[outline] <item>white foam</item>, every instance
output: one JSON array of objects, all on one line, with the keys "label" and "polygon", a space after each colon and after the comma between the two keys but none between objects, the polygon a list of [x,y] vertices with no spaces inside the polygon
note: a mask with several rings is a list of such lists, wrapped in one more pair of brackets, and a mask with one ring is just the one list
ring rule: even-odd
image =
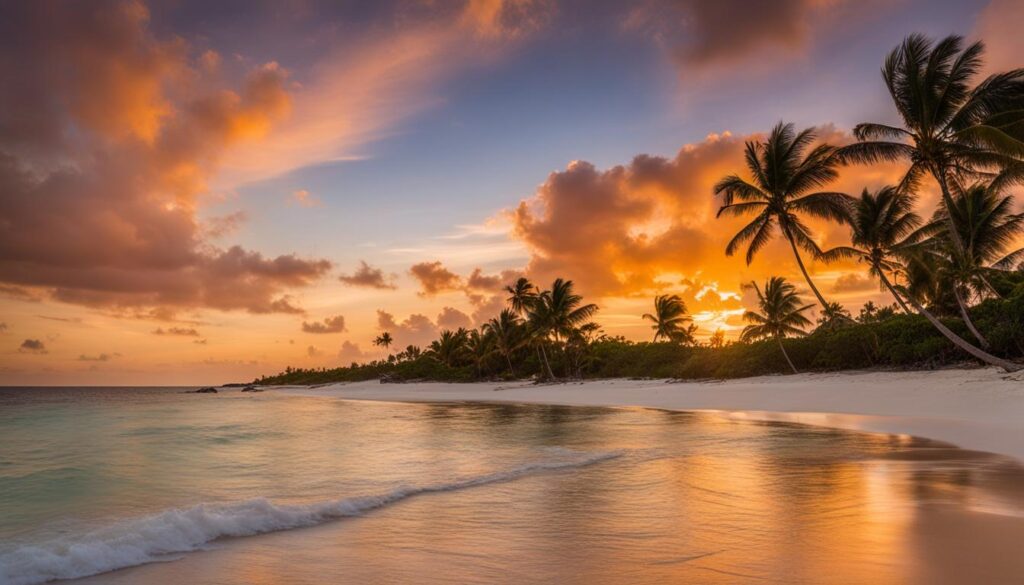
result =
[{"label": "white foam", "polygon": [[353,516],[420,494],[450,491],[513,480],[528,475],[547,471],[585,466],[617,457],[621,452],[589,453],[559,452],[559,459],[528,464],[503,471],[460,479],[447,483],[419,486],[400,486],[384,493],[326,501],[305,505],[278,505],[265,499],[254,499],[234,504],[200,505],[185,509],[174,509],[155,515],[122,522],[73,539],[62,539],[38,545],[23,546],[0,556],[0,585],[31,585],[54,580],[84,577],[156,561],[171,554],[193,551],[218,538],[246,536],[315,525],[329,520]]}]

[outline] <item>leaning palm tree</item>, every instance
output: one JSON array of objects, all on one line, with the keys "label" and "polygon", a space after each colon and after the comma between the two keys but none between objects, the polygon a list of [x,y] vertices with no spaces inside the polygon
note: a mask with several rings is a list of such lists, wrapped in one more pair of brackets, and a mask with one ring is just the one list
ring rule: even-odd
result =
[{"label": "leaning palm tree", "polygon": [[374,339],[373,344],[379,347],[384,347],[386,350],[393,343],[393,339],[389,332],[385,331]]},{"label": "leaning palm tree", "polygon": [[510,374],[514,379],[515,373],[511,358],[512,354],[526,343],[525,331],[517,314],[512,309],[503,309],[500,314],[483,325],[484,328],[494,340],[495,349],[506,359]]},{"label": "leaning palm tree", "polygon": [[825,144],[810,148],[816,136],[812,128],[796,133],[793,125],[780,122],[772,130],[765,142],[746,142],[745,158],[751,182],[737,175],[727,176],[716,184],[713,191],[723,199],[717,216],[756,213],[756,218],[738,232],[727,245],[726,254],[732,256],[742,245],[747,244],[746,261],[749,265],[755,254],[767,244],[777,229],[789,243],[802,274],[821,306],[828,304],[809,276],[800,254],[800,247],[817,258],[821,250],[800,218],[801,214],[833,221],[841,221],[849,199],[845,194],[819,190],[838,177],[836,148]]},{"label": "leaning palm tree", "polygon": [[656,295],[654,302],[655,310],[654,314],[644,314],[642,318],[653,323],[651,329],[655,331],[653,341],[656,342],[661,339],[678,343],[693,342],[692,331],[684,325],[688,322],[692,322],[692,318],[687,313],[687,307],[679,296],[674,295]]},{"label": "leaning palm tree", "polygon": [[786,336],[802,336],[807,334],[803,328],[811,325],[811,321],[802,313],[811,308],[813,304],[803,305],[794,286],[781,277],[775,276],[766,281],[764,291],[759,288],[756,282],[751,283],[757,294],[760,312],[746,311],[742,318],[752,324],[745,326],[740,336],[742,341],[750,341],[764,339],[775,339],[792,371],[798,373],[788,354],[782,341]]},{"label": "leaning palm tree", "polygon": [[969,298],[975,295],[981,298],[998,294],[988,281],[986,273],[994,269],[1014,266],[1024,255],[1024,249],[1018,249],[1007,253],[1007,248],[1014,244],[1024,229],[1024,215],[1013,214],[1013,197],[1001,194],[996,187],[990,187],[977,183],[963,191],[954,185],[954,199],[951,207],[938,209],[935,222],[941,225],[953,225],[964,247],[957,249],[946,231],[937,240],[943,244],[939,248],[943,258],[942,266],[944,275],[950,282],[960,314],[968,328],[985,349],[990,344],[973,323],[967,306]]},{"label": "leaning palm tree", "polygon": [[896,293],[887,274],[896,272],[901,266],[894,256],[905,255],[918,248],[927,237],[934,232],[931,226],[921,229],[922,221],[913,210],[917,198],[911,193],[888,185],[873,193],[865,189],[859,198],[854,201],[844,222],[851,226],[851,246],[840,246],[824,252],[821,257],[827,262],[845,258],[858,260],[868,265],[869,273],[880,280],[880,284],[892,294],[905,312],[911,313],[900,295]]},{"label": "leaning palm tree", "polygon": [[[844,161],[858,163],[908,160],[911,164],[900,186],[901,190],[908,190],[927,172],[937,181],[941,189],[943,206],[948,209],[953,205],[952,183],[965,178],[989,178],[1001,186],[1024,178],[1024,68],[991,75],[973,87],[970,82],[983,68],[984,44],[978,42],[964,48],[962,36],[949,36],[935,44],[923,35],[915,34],[908,37],[889,54],[882,69],[883,78],[902,122],[901,126],[872,123],[858,124],[853,131],[859,142],[840,149],[839,155]],[[965,246],[956,230],[951,230],[952,245],[959,251]]]},{"label": "leaning palm tree", "polygon": [[921,277],[916,273],[932,275],[927,269],[926,238],[937,224],[930,224],[920,229],[921,219],[912,211],[915,200],[911,194],[896,187],[886,187],[873,194],[865,189],[846,220],[851,230],[851,246],[841,246],[823,253],[823,259],[855,258],[867,264],[870,271],[907,311],[904,299],[954,344],[980,360],[1010,371],[1021,369],[1018,365],[990,354],[968,342],[949,329],[918,300],[922,285],[916,283],[917,291],[893,285],[887,274],[903,268],[895,257],[906,257],[909,268],[905,269],[912,284]]}]

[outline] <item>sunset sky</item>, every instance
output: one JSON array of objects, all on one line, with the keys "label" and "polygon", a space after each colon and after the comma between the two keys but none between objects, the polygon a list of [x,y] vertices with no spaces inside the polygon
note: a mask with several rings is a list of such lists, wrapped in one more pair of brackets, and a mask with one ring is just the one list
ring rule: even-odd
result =
[{"label": "sunset sky", "polygon": [[[725,174],[744,171],[740,148],[781,120],[818,128],[822,139],[840,145],[858,121],[898,122],[878,72],[885,54],[910,32],[985,39],[992,71],[1022,65],[1024,3],[1007,0],[989,2],[906,0],[651,1],[433,0],[358,2],[164,1],[4,2],[0,17],[0,384],[197,384],[247,380],[291,366],[335,366],[382,355],[370,342],[383,329],[392,333],[398,346],[426,344],[442,328],[476,325],[502,306],[501,286],[522,273],[542,284],[563,275],[602,307],[597,319],[609,334],[647,340],[652,332],[640,318],[659,291],[679,293],[697,319],[702,339],[721,326],[735,335],[747,296],[741,284],[777,273],[802,281],[787,245],[778,240],[747,266],[742,256],[727,258],[723,248],[742,220],[716,220],[711,186]],[[855,309],[865,301],[891,302],[856,264],[812,266],[824,295]],[[846,167],[834,188],[853,194],[894,181],[902,167]],[[845,242],[843,227],[812,223],[821,246]]]}]

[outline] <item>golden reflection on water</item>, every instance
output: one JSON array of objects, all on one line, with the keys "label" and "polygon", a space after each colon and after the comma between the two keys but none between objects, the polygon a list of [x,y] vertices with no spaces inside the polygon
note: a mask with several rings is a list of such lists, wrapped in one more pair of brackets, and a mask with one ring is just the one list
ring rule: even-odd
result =
[{"label": "golden reflection on water", "polygon": [[[311,400],[270,417],[286,438],[269,445],[242,446],[232,452],[236,466],[272,474],[283,468],[295,473],[294,459],[302,457],[350,491],[367,485],[344,475],[369,474],[376,483],[407,479],[410,469],[427,470],[432,478],[482,474],[541,449],[623,450],[623,457],[587,467],[526,476],[509,482],[415,497],[364,515],[311,528],[223,542],[219,549],[161,565],[151,565],[104,575],[99,583],[182,583],[257,584],[344,582],[359,583],[766,583],[906,584],[910,583],[1017,582],[1024,560],[1006,549],[1004,540],[1024,537],[1024,519],[978,512],[979,506],[1021,512],[1021,470],[996,459],[905,436],[870,435],[781,423],[744,422],[713,414],[507,405],[373,405]],[[317,490],[331,490],[315,472],[305,480]],[[324,423],[334,415],[340,416],[337,426]],[[963,581],[981,574],[985,580]]]}]

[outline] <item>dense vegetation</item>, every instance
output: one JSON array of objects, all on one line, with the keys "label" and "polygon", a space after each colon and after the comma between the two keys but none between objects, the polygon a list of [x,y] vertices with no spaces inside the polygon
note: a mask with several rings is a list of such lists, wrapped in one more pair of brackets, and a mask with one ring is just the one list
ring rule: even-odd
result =
[{"label": "dense vegetation", "polygon": [[[605,335],[592,319],[599,309],[575,293],[572,281],[559,279],[544,291],[523,277],[507,287],[509,307],[478,329],[445,331],[424,350],[411,346],[383,360],[333,369],[294,370],[257,381],[266,384],[304,384],[371,379],[460,381],[532,377],[550,380],[595,377],[725,378],[773,373],[876,367],[934,367],[970,359],[1014,371],[1024,368],[1018,360],[1024,353],[1024,249],[1015,249],[1024,234],[1024,214],[1015,213],[1010,188],[1024,183],[1024,69],[994,74],[971,86],[971,82],[983,68],[981,42],[965,47],[961,38],[952,36],[935,43],[913,34],[890,53],[881,71],[902,125],[862,123],[853,130],[858,142],[840,147],[819,143],[812,128],[797,132],[792,124],[778,123],[764,140],[746,143],[746,173],[726,175],[713,189],[721,204],[719,214],[754,218],[726,245],[727,256],[744,249],[748,264],[774,236],[785,238],[820,311],[816,326],[804,313],[814,307],[801,299],[794,285],[775,275],[755,288],[759,306],[743,315],[748,324],[737,343],[726,343],[720,331],[705,345],[697,344],[687,307],[677,295],[657,295],[653,313],[641,317],[652,323],[653,343],[639,343]],[[822,294],[806,269],[802,254],[823,262],[856,260],[897,303],[881,309],[867,303],[857,318]],[[906,174],[899,183],[853,196],[828,190],[844,165],[907,162]],[[805,216],[848,227],[851,244],[822,251],[804,220]],[[919,187],[927,178],[942,192],[939,207],[927,220],[917,213]],[[394,339],[385,331],[373,343],[388,349]]]}]

